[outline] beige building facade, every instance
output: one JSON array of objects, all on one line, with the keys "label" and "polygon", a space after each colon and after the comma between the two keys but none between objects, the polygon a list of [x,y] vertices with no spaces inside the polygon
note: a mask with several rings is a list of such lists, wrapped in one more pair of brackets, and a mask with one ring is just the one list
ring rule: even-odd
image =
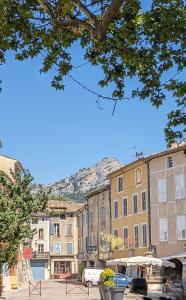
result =
[{"label": "beige building facade", "polygon": [[153,155],[149,157],[150,175],[150,187],[151,217],[151,229],[152,243],[156,248],[157,257],[166,257],[172,259],[177,259],[182,263],[184,280],[186,281],[186,153],[185,155],[186,147],[186,143],[183,142],[181,145],[175,145],[172,149]]},{"label": "beige building facade", "polygon": [[42,213],[40,213],[32,219],[31,229],[35,230],[35,234],[34,234],[31,247],[32,247],[32,257],[30,261],[30,263],[32,270],[32,275],[34,280],[46,280],[50,279],[50,237],[49,233],[50,227],[50,217]]},{"label": "beige building facade", "polygon": [[122,242],[118,249],[113,249],[112,258],[120,258],[134,256],[143,255],[147,252],[149,244],[148,207],[148,168],[144,158],[143,158],[129,164],[110,174],[109,175],[111,183],[111,205],[112,227],[112,235],[117,238],[121,238]]},{"label": "beige building facade", "polygon": [[78,210],[76,214],[77,219],[78,235],[78,262],[79,272],[81,272],[83,267],[87,266],[86,265],[87,254],[88,238],[88,213],[87,206],[86,204]]},{"label": "beige building facade", "polygon": [[110,245],[100,237],[104,234],[110,234],[111,226],[110,193],[110,185],[107,185],[96,189],[90,192],[87,196],[88,221],[88,245],[87,249],[88,255],[87,261],[88,265],[93,266],[105,266],[105,261],[109,259],[110,249]]},{"label": "beige building facade", "polygon": [[50,217],[50,246],[51,268],[51,278],[57,279],[58,278],[64,278],[73,274],[78,274],[78,263],[77,259],[78,251],[78,230],[77,226],[76,211],[82,206],[71,202],[53,201],[49,201],[49,208],[53,211],[55,216]]}]

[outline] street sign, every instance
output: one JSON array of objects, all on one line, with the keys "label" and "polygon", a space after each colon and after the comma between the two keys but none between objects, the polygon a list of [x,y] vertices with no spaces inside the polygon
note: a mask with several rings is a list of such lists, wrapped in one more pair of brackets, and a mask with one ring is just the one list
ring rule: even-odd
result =
[{"label": "street sign", "polygon": [[97,250],[97,247],[95,246],[87,246],[87,250],[88,252],[92,252]]},{"label": "street sign", "polygon": [[32,257],[32,248],[28,247],[27,247],[23,249],[23,257],[26,259],[31,259]]}]

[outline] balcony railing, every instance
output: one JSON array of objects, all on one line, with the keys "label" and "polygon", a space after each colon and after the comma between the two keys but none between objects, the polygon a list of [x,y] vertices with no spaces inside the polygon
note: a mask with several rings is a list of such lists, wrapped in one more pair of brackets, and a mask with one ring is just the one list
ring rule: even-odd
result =
[{"label": "balcony railing", "polygon": [[50,253],[48,252],[43,252],[33,251],[32,256],[32,258],[39,259],[49,259],[50,257]]}]

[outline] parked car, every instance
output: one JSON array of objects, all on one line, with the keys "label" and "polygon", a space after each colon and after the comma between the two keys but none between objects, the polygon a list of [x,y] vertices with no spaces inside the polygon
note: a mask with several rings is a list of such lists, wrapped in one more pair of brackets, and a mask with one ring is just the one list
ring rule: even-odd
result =
[{"label": "parked car", "polygon": [[90,286],[97,285],[98,282],[100,277],[100,273],[104,270],[102,269],[96,269],[90,268],[86,268],[83,270],[82,277],[82,281],[85,286]]},{"label": "parked car", "polygon": [[115,285],[119,286],[120,287],[128,287],[128,286],[131,282],[133,278],[126,275],[124,275],[120,273],[115,273],[114,276],[114,281]]}]

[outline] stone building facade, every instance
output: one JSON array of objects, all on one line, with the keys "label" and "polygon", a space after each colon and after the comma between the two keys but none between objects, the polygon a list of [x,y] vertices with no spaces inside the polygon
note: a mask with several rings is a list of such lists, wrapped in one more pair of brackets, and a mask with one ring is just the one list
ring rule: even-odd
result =
[{"label": "stone building facade", "polygon": [[183,142],[181,145],[175,145],[170,149],[166,151],[158,153],[149,157],[150,173],[150,186],[151,194],[150,192],[151,212],[151,229],[152,243],[156,248],[157,257],[166,257],[176,263],[178,268],[184,272],[179,272],[181,273],[186,283],[186,157],[185,153],[186,149],[186,143]]},{"label": "stone building facade", "polygon": [[112,258],[119,258],[132,256],[145,255],[148,249],[149,241],[148,214],[148,172],[147,165],[144,158],[143,158],[129,164],[110,174],[109,175],[111,183],[111,205],[112,227],[112,232],[113,236],[118,237],[122,239],[122,243],[118,249],[113,250]]},{"label": "stone building facade", "polygon": [[105,261],[109,259],[110,249],[110,244],[101,239],[102,234],[110,234],[111,226],[110,193],[110,186],[106,185],[96,189],[90,192],[87,196],[88,220],[88,246],[87,250],[88,250],[87,264],[91,266],[105,266]]},{"label": "stone building facade", "polygon": [[50,219],[50,246],[51,268],[51,278],[64,278],[70,275],[78,273],[77,254],[78,256],[78,232],[76,215],[76,211],[80,208],[81,204],[71,203],[73,202],[55,201],[49,201],[49,207],[51,211],[53,211],[56,216],[52,216]]}]

